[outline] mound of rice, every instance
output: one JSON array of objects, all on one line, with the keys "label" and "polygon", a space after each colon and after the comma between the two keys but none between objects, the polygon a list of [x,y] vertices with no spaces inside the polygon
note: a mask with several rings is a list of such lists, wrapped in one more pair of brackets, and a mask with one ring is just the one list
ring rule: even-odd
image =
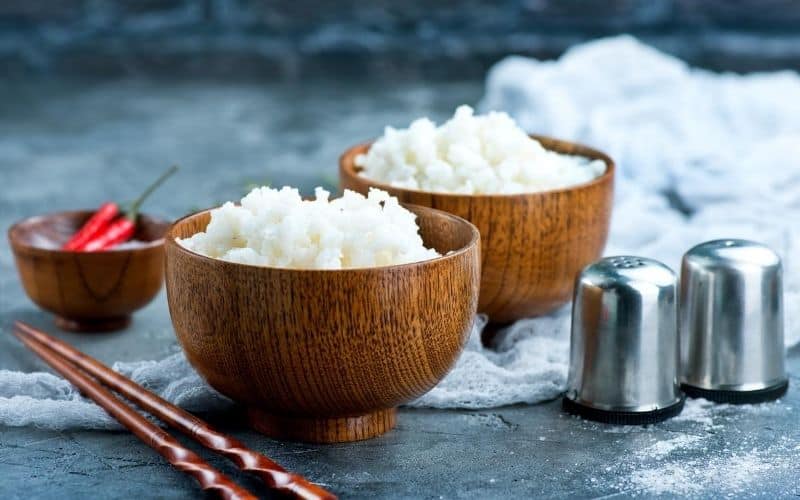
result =
[{"label": "mound of rice", "polygon": [[476,117],[468,105],[458,107],[453,117],[440,127],[427,118],[417,119],[406,129],[386,128],[383,136],[376,141],[365,155],[360,155],[355,159],[356,165],[362,167],[361,176],[397,187],[434,192],[444,192],[468,194],[507,194],[531,192],[567,187],[589,181],[604,173],[607,166],[603,161],[556,153],[545,149],[539,142],[529,137],[507,113],[493,112]]},{"label": "mound of rice", "polygon": [[254,189],[241,200],[241,207],[229,202],[211,211],[211,219],[205,231],[178,241],[183,247],[206,256],[238,263],[285,268],[328,269],[371,267],[410,263],[440,256],[435,250],[425,248],[416,223],[416,215],[399,205],[397,199],[382,190],[372,189],[367,196],[346,190],[341,198],[328,201],[330,193],[320,187],[315,190],[316,200],[303,201],[297,189],[286,187],[279,190],[263,187]]}]

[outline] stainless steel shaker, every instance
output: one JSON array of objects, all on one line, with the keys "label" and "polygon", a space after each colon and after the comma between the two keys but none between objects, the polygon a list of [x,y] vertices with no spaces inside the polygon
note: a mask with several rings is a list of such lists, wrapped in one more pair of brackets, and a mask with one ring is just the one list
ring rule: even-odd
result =
[{"label": "stainless steel shaker", "polygon": [[782,269],[780,257],[765,245],[745,240],[726,239],[711,241],[697,245],[686,253],[682,261],[680,313],[682,377],[682,386],[687,395],[720,402],[737,403],[754,403],[778,398],[786,392],[788,385],[784,359],[782,284]]},{"label": "stainless steel shaker", "polygon": [[572,320],[570,363],[566,393],[562,404],[566,411],[589,419],[618,424],[644,424],[657,422],[678,414],[682,410],[684,398],[679,388],[676,275],[666,266],[652,259],[629,256],[607,257],[589,265],[579,274],[575,285]]}]

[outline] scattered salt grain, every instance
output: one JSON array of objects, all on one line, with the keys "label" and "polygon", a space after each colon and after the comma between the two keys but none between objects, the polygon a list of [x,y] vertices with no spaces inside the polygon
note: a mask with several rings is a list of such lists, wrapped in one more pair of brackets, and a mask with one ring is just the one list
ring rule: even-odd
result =
[{"label": "scattered salt grain", "polygon": [[667,456],[675,451],[689,448],[703,440],[703,437],[689,434],[683,434],[668,440],[658,441],[652,445],[636,453],[638,457],[648,459],[659,459]]},{"label": "scattered salt grain", "polygon": [[361,176],[398,187],[435,192],[446,192],[466,194],[506,194],[530,192],[561,188],[588,182],[606,171],[605,162],[578,156],[560,154],[546,149],[519,127],[509,115],[503,112],[493,112],[475,117],[472,107],[461,105],[450,120],[439,127],[427,118],[417,119],[406,129],[385,128],[385,134],[373,144],[367,153],[356,158],[356,165],[363,168]]},{"label": "scattered salt grain", "polygon": [[724,456],[714,456],[704,459],[672,462],[634,471],[628,479],[630,487],[654,495],[670,493],[674,495],[693,496],[705,491],[733,493],[742,493],[748,484],[763,477],[765,473],[785,467],[787,463],[766,458],[764,453],[757,449],[749,452]]},{"label": "scattered salt grain", "polygon": [[[652,443],[638,448],[626,460],[604,467],[604,474],[595,482],[592,475],[586,480],[594,489],[623,492],[629,496],[708,497],[711,492],[715,496],[739,496],[750,493],[753,484],[793,475],[796,461],[792,451],[800,448],[791,437],[783,436],[774,440],[767,446],[759,439],[755,439],[745,431],[738,429],[736,423],[749,414],[760,418],[780,415],[787,411],[787,406],[778,402],[755,405],[738,405],[718,404],[702,399],[688,399],[681,414],[663,423],[644,427],[629,427],[624,438],[632,443],[645,439]],[[593,424],[604,432],[620,433],[621,427]],[[731,433],[736,436],[733,440],[720,438]],[[596,430],[587,426],[587,430]]]},{"label": "scattered salt grain", "polygon": [[681,413],[671,420],[675,422],[689,422],[698,424],[708,429],[715,427],[713,416],[713,412],[717,412],[726,408],[730,405],[722,404],[717,404],[704,399],[687,399],[687,400]]}]

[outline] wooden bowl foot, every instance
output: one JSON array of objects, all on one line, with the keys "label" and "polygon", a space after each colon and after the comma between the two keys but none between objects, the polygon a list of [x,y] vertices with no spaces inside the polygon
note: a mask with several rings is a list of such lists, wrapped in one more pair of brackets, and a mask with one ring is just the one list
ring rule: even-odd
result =
[{"label": "wooden bowl foot", "polygon": [[251,427],[260,432],[276,439],[317,443],[332,443],[356,441],[368,439],[385,433],[393,428],[396,423],[396,408],[381,410],[360,416],[325,418],[310,418],[281,416],[270,414],[258,409],[250,408],[248,412],[248,420]]},{"label": "wooden bowl foot", "polygon": [[93,320],[91,319],[74,319],[56,316],[55,321],[56,325],[63,330],[77,332],[109,332],[124,329],[131,323],[131,315],[112,318],[106,318]]}]

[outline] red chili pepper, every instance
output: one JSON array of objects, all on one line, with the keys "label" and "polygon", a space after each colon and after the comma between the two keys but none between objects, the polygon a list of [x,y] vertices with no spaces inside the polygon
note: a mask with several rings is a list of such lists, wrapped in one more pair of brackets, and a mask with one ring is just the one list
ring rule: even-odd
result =
[{"label": "red chili pepper", "polygon": [[130,239],[134,234],[136,225],[135,220],[131,220],[126,216],[118,219],[109,225],[100,235],[93,239],[85,246],[83,250],[89,252],[111,249],[118,244],[122,243]]},{"label": "red chili pepper", "polygon": [[119,208],[116,203],[108,202],[102,205],[84,224],[79,231],[72,236],[68,242],[63,245],[63,250],[79,250],[89,241],[96,236],[109,225],[119,212]]},{"label": "red chili pepper", "polygon": [[133,236],[135,232],[139,209],[143,201],[163,182],[179,168],[177,166],[173,166],[168,169],[154,182],[131,204],[130,208],[124,216],[111,223],[89,240],[80,250],[91,252],[111,249],[115,246],[128,240]]}]

